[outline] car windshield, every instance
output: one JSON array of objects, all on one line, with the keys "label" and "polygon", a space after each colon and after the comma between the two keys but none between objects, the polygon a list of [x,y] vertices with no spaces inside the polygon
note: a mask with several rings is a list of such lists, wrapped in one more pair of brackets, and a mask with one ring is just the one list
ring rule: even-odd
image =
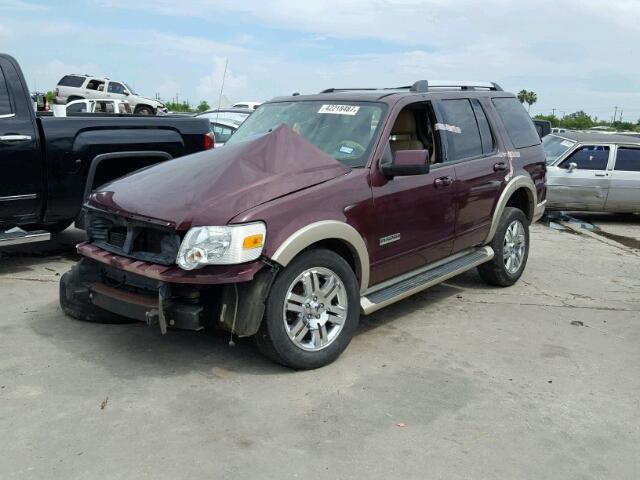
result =
[{"label": "car windshield", "polygon": [[298,102],[281,102],[262,105],[244,122],[229,140],[228,144],[233,144],[267,132],[283,124],[287,125],[301,136],[321,150],[347,166],[354,167],[362,167],[366,165],[376,131],[381,124],[380,120],[385,110],[384,104],[359,102],[296,101]]},{"label": "car windshield", "polygon": [[138,95],[134,89],[128,84],[125,83],[125,85],[130,93],[130,94],[134,95]]},{"label": "car windshield", "polygon": [[207,112],[197,115],[199,117],[204,117],[209,119],[212,121],[228,121],[238,125],[242,124],[246,120],[250,113],[239,112],[229,111],[210,111],[212,112]]},{"label": "car windshield", "polygon": [[546,158],[546,163],[551,164],[577,143],[574,141],[553,135],[548,135],[543,138],[543,146]]}]

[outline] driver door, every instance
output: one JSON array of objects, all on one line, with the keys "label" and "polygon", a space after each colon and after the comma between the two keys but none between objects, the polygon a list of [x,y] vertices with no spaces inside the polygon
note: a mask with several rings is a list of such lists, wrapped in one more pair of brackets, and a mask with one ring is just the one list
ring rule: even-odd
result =
[{"label": "driver door", "polygon": [[613,162],[611,145],[581,145],[556,167],[549,167],[555,169],[554,175],[548,175],[548,184],[550,204],[566,209],[602,211],[607,198],[610,181],[610,171],[607,167]]},{"label": "driver door", "polygon": [[[455,166],[443,164],[439,140],[434,134],[434,113],[429,103],[409,105],[400,111],[390,126],[385,127],[383,134],[389,141],[385,144],[382,156],[371,168],[371,179],[374,207],[374,234],[371,239],[371,272],[370,285],[375,284],[434,262],[450,255],[453,247],[456,211],[455,198]],[[380,172],[380,163],[386,163],[397,150],[424,150],[429,150],[431,166],[429,173],[418,175],[387,178]]]}]

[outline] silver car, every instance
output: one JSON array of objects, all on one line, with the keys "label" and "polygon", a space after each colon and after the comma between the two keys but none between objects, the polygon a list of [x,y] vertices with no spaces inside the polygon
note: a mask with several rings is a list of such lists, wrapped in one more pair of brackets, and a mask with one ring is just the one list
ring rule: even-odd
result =
[{"label": "silver car", "polygon": [[631,135],[578,132],[566,132],[544,136],[543,143],[547,161],[547,210],[563,210],[629,213],[640,212],[640,139]]}]

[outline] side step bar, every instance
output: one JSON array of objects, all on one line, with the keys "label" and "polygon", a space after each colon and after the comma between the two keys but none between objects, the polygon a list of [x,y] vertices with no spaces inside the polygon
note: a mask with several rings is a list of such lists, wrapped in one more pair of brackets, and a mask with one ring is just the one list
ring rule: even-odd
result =
[{"label": "side step bar", "polygon": [[375,286],[366,291],[361,300],[361,309],[364,314],[370,314],[382,308],[444,281],[490,260],[494,257],[494,253],[489,245],[481,248],[463,252],[447,258],[429,266],[413,271]]},{"label": "side step bar", "polygon": [[14,228],[4,232],[0,232],[0,247],[24,244],[50,240],[51,236],[50,232],[40,230],[27,232],[19,228]]}]

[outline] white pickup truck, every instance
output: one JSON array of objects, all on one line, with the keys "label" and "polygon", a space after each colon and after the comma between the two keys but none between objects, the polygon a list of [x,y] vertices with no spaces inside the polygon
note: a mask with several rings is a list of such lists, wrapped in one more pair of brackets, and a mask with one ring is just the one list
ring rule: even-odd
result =
[{"label": "white pickup truck", "polygon": [[116,99],[82,99],[80,100],[75,100],[64,105],[54,105],[53,112],[55,117],[63,117],[73,113],[95,113],[118,114],[131,114],[132,110],[131,107],[127,101]]}]

